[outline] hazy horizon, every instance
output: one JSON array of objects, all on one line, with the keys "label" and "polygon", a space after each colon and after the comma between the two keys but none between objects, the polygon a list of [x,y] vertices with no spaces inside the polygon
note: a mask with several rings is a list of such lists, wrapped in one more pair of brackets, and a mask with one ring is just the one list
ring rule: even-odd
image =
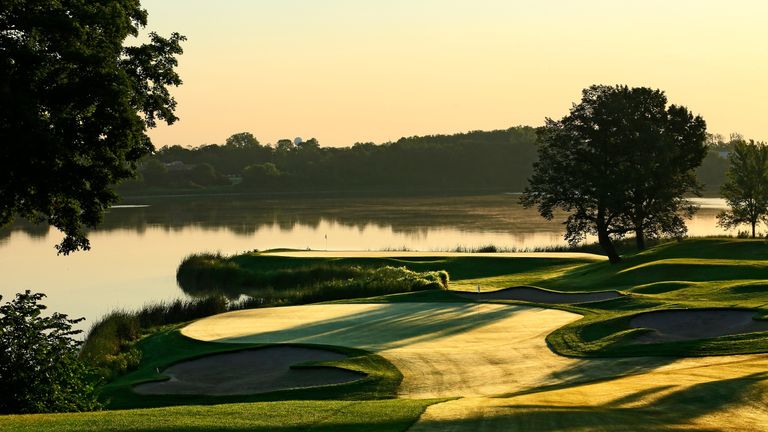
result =
[{"label": "hazy horizon", "polygon": [[347,146],[357,142],[387,142],[405,136],[502,129],[518,125],[540,126],[546,117],[561,118],[580,97],[581,89],[592,84],[646,86],[665,90],[670,103],[684,105],[707,120],[709,132],[726,135],[734,131],[758,140],[768,139],[767,86],[763,84],[768,68],[768,30],[761,21],[768,13],[768,4],[756,1],[717,2],[711,1],[648,2],[568,1],[539,2],[400,0],[390,2],[238,0],[214,3],[197,0],[143,0],[142,5],[149,11],[149,30],[166,35],[175,30],[189,37],[178,70],[185,83],[175,91],[181,121],[171,127],[163,126],[149,132],[156,146],[179,144],[189,146],[222,142],[231,134],[248,130],[264,144],[283,138],[317,138],[322,146]]}]

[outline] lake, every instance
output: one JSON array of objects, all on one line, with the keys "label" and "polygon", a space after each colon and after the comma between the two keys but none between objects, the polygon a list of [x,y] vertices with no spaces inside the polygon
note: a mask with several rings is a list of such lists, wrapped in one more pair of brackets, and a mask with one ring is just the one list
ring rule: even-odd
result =
[{"label": "lake", "polygon": [[[76,317],[85,316],[88,320],[79,328],[88,328],[95,319],[116,308],[134,309],[146,303],[185,297],[175,282],[176,267],[186,255],[206,251],[230,254],[257,249],[286,248],[329,250],[419,250],[445,251],[493,244],[499,248],[520,249],[564,244],[562,220],[549,222],[539,217],[534,209],[524,209],[518,204],[519,194],[500,194],[484,196],[353,199],[259,199],[251,197],[185,197],[132,199],[110,210],[101,226],[90,233],[92,251],[57,257],[54,247],[63,237],[56,229],[19,223],[0,231],[0,272],[2,279],[0,294],[6,302],[17,292],[27,289],[46,293],[48,308]],[[690,235],[697,236],[726,233],[716,226],[715,216],[725,206],[723,199],[697,199],[702,208],[688,224]]]}]

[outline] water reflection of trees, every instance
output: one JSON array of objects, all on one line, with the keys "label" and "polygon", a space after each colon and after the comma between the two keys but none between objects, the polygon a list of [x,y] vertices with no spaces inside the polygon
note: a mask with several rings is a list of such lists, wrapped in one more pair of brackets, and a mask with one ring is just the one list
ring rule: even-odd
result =
[{"label": "water reflection of trees", "polygon": [[[542,220],[533,209],[523,209],[517,202],[517,197],[509,195],[488,195],[482,196],[447,197],[328,199],[265,199],[250,197],[183,197],[143,199],[129,204],[145,204],[149,206],[110,209],[104,221],[95,231],[129,230],[142,234],[148,229],[160,229],[170,232],[180,232],[190,227],[208,231],[226,230],[239,236],[251,236],[263,229],[273,229],[288,232],[297,229],[319,230],[326,229],[330,232],[337,228],[354,229],[361,233],[378,229],[385,230],[417,240],[426,238],[442,228],[469,233],[485,232],[516,236],[517,241],[527,242],[541,235],[555,236],[560,240],[563,230],[558,214],[552,223]],[[714,218],[718,210],[704,207],[688,224],[691,235],[709,235],[723,232],[715,227]],[[44,239],[50,232],[50,227],[18,220],[12,226],[0,229],[0,242],[7,241],[12,232],[22,232],[35,239]]]},{"label": "water reflection of trees", "polygon": [[[387,229],[399,234],[424,238],[431,229],[447,228],[465,231],[479,231],[508,233],[522,230],[560,232],[560,224],[546,222],[536,216],[534,211],[520,209],[516,197],[501,195],[488,196],[404,198],[324,199],[290,199],[282,200],[241,197],[184,197],[144,199],[134,204],[147,204],[147,207],[130,207],[110,209],[103,222],[93,231],[131,230],[142,233],[149,228],[160,228],[167,231],[177,232],[190,227],[206,230],[228,230],[236,235],[249,236],[264,228],[290,231],[299,228],[317,230],[322,226],[338,226],[363,232],[371,228]],[[0,232],[0,239],[9,236],[11,231],[20,230],[34,237],[44,237],[48,232],[48,227],[21,221]]]}]

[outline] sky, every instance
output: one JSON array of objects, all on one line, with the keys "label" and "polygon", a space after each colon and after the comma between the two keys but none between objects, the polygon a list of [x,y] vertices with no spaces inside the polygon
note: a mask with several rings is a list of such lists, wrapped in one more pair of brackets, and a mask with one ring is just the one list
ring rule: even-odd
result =
[{"label": "sky", "polygon": [[593,84],[644,86],[665,90],[670,103],[684,105],[707,120],[709,133],[729,134],[736,131],[747,138],[768,139],[768,1],[650,0],[519,0],[142,0],[150,19],[146,30],[168,36],[173,30],[188,37],[177,69],[185,83],[174,91],[181,120],[172,126],[161,126],[149,132],[155,146],[222,143],[233,133],[251,131],[263,145],[283,138],[316,137],[322,146],[349,146],[356,142],[387,142],[406,136],[500,129],[521,125],[542,126],[546,117],[561,118],[580,97],[582,89]]}]

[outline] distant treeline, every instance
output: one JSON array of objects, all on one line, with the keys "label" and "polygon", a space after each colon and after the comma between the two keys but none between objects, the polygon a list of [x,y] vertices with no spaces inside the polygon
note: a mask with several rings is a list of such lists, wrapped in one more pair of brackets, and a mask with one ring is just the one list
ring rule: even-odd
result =
[{"label": "distant treeline", "polygon": [[[333,192],[391,193],[520,191],[524,189],[536,158],[536,128],[520,126],[504,130],[478,131],[448,135],[413,136],[381,144],[357,143],[350,147],[321,147],[315,138],[304,141],[283,139],[274,144],[262,145],[252,134],[245,132],[232,135],[224,144],[213,144],[190,148],[177,145],[162,147],[141,163],[138,178],[121,184],[118,189],[122,195],[203,191],[218,192],[294,193]],[[728,153],[740,136],[732,135],[728,140],[714,134],[709,140],[710,152],[697,172],[708,193],[716,193],[725,179]]]}]

